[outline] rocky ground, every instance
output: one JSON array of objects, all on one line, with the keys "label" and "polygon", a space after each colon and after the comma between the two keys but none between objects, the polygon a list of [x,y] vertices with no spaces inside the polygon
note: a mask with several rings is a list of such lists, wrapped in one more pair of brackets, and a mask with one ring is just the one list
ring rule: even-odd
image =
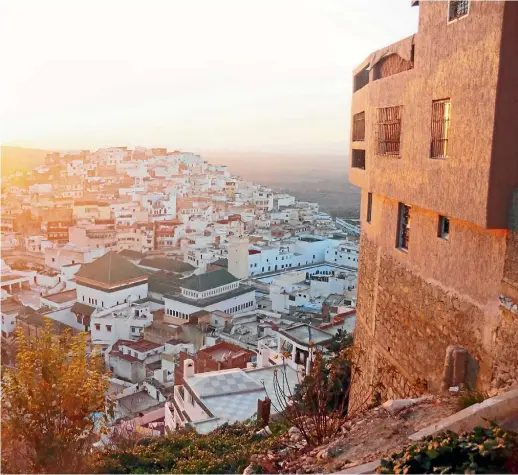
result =
[{"label": "rocky ground", "polygon": [[308,447],[297,429],[292,427],[281,444],[267,453],[255,456],[245,473],[257,473],[259,465],[262,473],[327,473],[336,472],[379,459],[391,453],[409,443],[408,436],[459,410],[458,398],[450,396],[428,397],[420,398],[412,403],[398,405],[398,401],[390,402],[362,414],[345,423],[342,429],[342,434],[325,444],[314,448]]}]

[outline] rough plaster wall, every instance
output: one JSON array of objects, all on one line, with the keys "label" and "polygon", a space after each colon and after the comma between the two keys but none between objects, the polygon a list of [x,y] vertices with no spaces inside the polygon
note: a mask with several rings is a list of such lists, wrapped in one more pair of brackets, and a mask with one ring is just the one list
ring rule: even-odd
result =
[{"label": "rough plaster wall", "polygon": [[[492,383],[500,374],[502,379],[511,380],[518,369],[518,317],[511,313],[502,318],[502,307],[496,307],[496,315],[487,315],[487,309],[434,282],[429,282],[384,252],[380,255],[376,245],[364,234],[362,238],[360,269],[367,269],[379,262],[379,269],[360,280],[358,301],[363,303],[358,309],[358,313],[355,342],[367,352],[360,361],[361,372],[355,379],[351,397],[354,404],[358,403],[369,387],[381,382],[383,398],[405,397],[415,395],[426,381],[428,391],[440,391],[447,346],[455,344],[465,347],[479,364],[477,388],[487,391],[501,386],[504,382]],[[367,301],[374,292],[375,296],[375,320],[371,320],[372,308]],[[494,323],[488,329],[488,321]],[[374,284],[378,290],[371,290]]]},{"label": "rough plaster wall", "polygon": [[[353,184],[370,191],[482,226],[503,228],[506,220],[505,211],[488,216],[489,178],[492,153],[493,126],[495,115],[496,89],[499,71],[499,56],[504,2],[472,2],[470,16],[451,24],[446,23],[447,2],[422,2],[420,6],[420,28],[415,37],[415,68],[374,82],[353,94],[351,115],[365,111],[366,123],[366,141],[353,143],[352,148],[366,149],[366,170],[350,168],[350,179]],[[376,156],[376,121],[377,107],[403,105],[401,148],[401,158]],[[450,98],[452,106],[448,160],[429,159],[431,114],[432,100]]]},{"label": "rough plaster wall", "polygon": [[501,310],[501,322],[496,332],[495,347],[495,354],[499,356],[495,360],[495,365],[493,379],[491,386],[492,389],[500,389],[518,385],[518,315],[502,307]]}]

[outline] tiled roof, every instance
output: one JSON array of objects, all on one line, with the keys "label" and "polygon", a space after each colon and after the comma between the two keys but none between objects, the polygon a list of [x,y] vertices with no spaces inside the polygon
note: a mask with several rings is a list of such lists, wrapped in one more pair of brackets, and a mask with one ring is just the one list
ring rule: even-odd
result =
[{"label": "tiled roof", "polygon": [[216,266],[227,268],[228,268],[228,259],[226,258],[220,258],[215,261],[211,263],[211,265]]},{"label": "tiled roof", "polygon": [[226,270],[223,269],[193,276],[180,282],[180,287],[187,289],[202,292],[207,290],[217,288],[237,281],[239,280]]},{"label": "tiled roof", "polygon": [[148,275],[145,271],[115,252],[111,251],[91,263],[82,265],[80,269],[75,275],[76,278],[82,278],[106,284],[115,284],[139,278],[146,279]]},{"label": "tiled roof", "polygon": [[149,257],[142,260],[139,265],[141,266],[173,272],[181,273],[194,270],[196,268],[189,264],[179,260],[163,257]]},{"label": "tiled roof", "polygon": [[95,307],[79,302],[75,302],[71,308],[71,312],[74,313],[84,315],[90,317],[95,310]]},{"label": "tiled roof", "polygon": [[201,398],[215,396],[220,396],[228,394],[233,394],[256,391],[260,391],[264,388],[240,369],[235,370],[221,371],[215,372],[203,373],[190,377],[184,377],[186,384]]},{"label": "tiled roof", "polygon": [[235,297],[256,291],[254,288],[241,286],[236,289],[216,295],[201,299],[195,299],[184,296],[181,294],[177,294],[171,293],[164,295],[164,299],[169,299],[195,306],[199,308],[204,308]]},{"label": "tiled roof", "polygon": [[126,249],[119,252],[119,255],[124,257],[136,259],[144,257],[142,256],[144,255],[140,252],[132,250]]}]

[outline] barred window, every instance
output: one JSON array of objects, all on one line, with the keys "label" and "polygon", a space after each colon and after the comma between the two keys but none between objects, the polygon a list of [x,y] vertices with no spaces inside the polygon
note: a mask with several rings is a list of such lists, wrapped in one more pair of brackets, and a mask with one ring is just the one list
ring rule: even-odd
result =
[{"label": "barred window", "polygon": [[447,158],[449,131],[450,124],[451,106],[450,99],[445,99],[432,102],[431,138],[430,157],[433,158]]},{"label": "barred window", "polygon": [[400,156],[401,124],[402,106],[395,106],[378,109],[377,138],[377,151],[378,155],[389,156]]},{"label": "barred window", "polygon": [[470,1],[468,0],[450,0],[449,3],[448,17],[448,21],[456,20],[465,16],[468,14]]},{"label": "barred window", "polygon": [[357,168],[365,170],[365,150],[356,149],[352,149],[352,166],[353,168]]},{"label": "barred window", "polygon": [[365,141],[365,112],[361,112],[354,115],[353,118],[353,132],[352,141]]},{"label": "barred window", "polygon": [[402,250],[408,250],[410,233],[410,206],[406,205],[403,203],[399,203],[398,224],[397,247]]}]

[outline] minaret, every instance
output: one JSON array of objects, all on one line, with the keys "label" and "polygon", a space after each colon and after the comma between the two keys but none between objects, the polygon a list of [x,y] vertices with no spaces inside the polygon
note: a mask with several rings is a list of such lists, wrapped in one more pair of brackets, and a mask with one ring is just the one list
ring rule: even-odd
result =
[{"label": "minaret", "polygon": [[237,278],[242,279],[246,279],[248,276],[248,251],[249,241],[247,236],[233,236],[229,239],[228,254],[228,271]]}]

